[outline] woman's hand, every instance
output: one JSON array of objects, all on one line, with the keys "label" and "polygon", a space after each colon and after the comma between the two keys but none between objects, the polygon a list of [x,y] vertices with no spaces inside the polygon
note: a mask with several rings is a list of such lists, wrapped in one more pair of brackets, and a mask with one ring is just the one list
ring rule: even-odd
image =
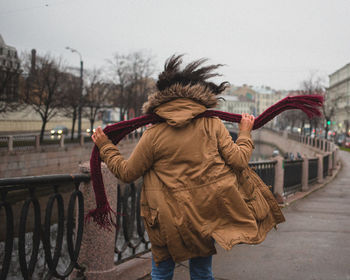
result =
[{"label": "woman's hand", "polygon": [[94,143],[100,148],[100,147],[103,143],[108,142],[109,138],[108,137],[103,131],[101,127],[99,127],[101,126],[97,127],[95,132],[91,137]]},{"label": "woman's hand", "polygon": [[244,131],[251,132],[252,129],[254,124],[254,120],[255,120],[254,116],[246,113],[243,113],[242,116],[242,118],[239,125],[239,129],[240,131]]}]

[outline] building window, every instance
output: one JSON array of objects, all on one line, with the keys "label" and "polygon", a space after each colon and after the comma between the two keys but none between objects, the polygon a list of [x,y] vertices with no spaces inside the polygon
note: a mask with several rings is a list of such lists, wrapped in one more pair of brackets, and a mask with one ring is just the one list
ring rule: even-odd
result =
[{"label": "building window", "polygon": [[0,51],[0,55],[4,54],[3,53],[3,48],[1,46]]}]

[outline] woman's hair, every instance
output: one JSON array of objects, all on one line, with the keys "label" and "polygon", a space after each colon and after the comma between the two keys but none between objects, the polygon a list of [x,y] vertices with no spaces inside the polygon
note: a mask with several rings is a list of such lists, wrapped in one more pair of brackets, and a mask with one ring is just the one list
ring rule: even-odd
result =
[{"label": "woman's hair", "polygon": [[201,84],[208,88],[216,95],[222,93],[227,87],[230,84],[226,81],[218,85],[212,82],[207,81],[207,79],[221,75],[217,73],[211,73],[215,70],[224,65],[220,64],[212,65],[200,67],[203,63],[209,60],[204,58],[191,62],[182,70],[180,70],[180,65],[184,61],[182,60],[183,54],[179,55],[173,55],[166,60],[164,67],[164,71],[159,74],[157,83],[156,85],[159,91],[163,90],[170,87],[175,84],[180,84],[184,86],[189,85]]}]

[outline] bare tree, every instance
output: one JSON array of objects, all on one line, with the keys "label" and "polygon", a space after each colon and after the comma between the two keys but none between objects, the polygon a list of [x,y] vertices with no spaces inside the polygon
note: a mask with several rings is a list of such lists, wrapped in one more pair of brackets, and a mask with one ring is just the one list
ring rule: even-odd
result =
[{"label": "bare tree", "polygon": [[315,74],[317,73],[311,73],[308,79],[307,79],[302,82],[302,88],[305,94],[316,94],[324,96],[324,103],[322,107],[323,118],[315,118],[310,121],[312,127],[317,127],[320,123],[325,122],[325,138],[328,139],[328,133],[330,128],[330,124],[339,108],[339,102],[345,97],[340,94],[333,94],[330,90],[326,90],[325,84],[323,79]]},{"label": "bare tree", "polygon": [[132,98],[131,108],[134,110],[134,116],[128,116],[129,118],[141,115],[142,104],[147,100],[147,96],[149,92],[155,88],[155,83],[151,76],[154,72],[153,57],[147,56],[140,52],[136,52],[129,55],[130,70],[130,79],[129,94]]},{"label": "bare tree", "polygon": [[127,55],[115,54],[112,60],[109,60],[109,64],[111,72],[111,81],[113,85],[114,105],[120,107],[120,119],[124,119],[125,114],[129,118],[140,115],[142,104],[147,100],[147,95],[154,87],[154,82],[151,76],[154,72],[154,68],[153,57],[142,52],[135,52]]},{"label": "bare tree", "polygon": [[[324,96],[325,94],[325,90],[324,81],[321,77],[317,76],[317,72],[310,72],[309,77],[301,82],[301,94],[306,95],[315,95],[315,94]],[[316,133],[316,129],[320,126],[323,126],[323,123],[322,118],[318,117],[313,117],[315,118],[310,119],[304,114],[302,114],[300,118],[302,122],[303,126],[306,122],[309,122],[310,126],[310,131],[312,132],[314,128]],[[322,108],[322,112],[323,110],[325,108]]]},{"label": "bare tree", "polygon": [[5,113],[9,111],[19,110],[19,85],[20,79],[21,67],[20,63],[16,63],[16,65],[6,65],[0,66],[0,113]]},{"label": "bare tree", "polygon": [[74,136],[75,129],[75,125],[78,114],[78,109],[80,101],[81,87],[80,82],[80,77],[77,77],[69,73],[64,73],[63,76],[63,94],[62,99],[63,103],[62,110],[65,116],[70,117],[72,120],[71,135],[71,140],[73,140]]},{"label": "bare tree", "polygon": [[97,114],[101,109],[109,106],[108,101],[109,103],[109,98],[111,90],[110,89],[110,85],[103,81],[101,73],[103,72],[99,69],[94,69],[86,74],[87,79],[85,89],[86,94],[84,97],[84,106],[86,110],[83,114],[90,119],[90,133],[92,133]]},{"label": "bare tree", "polygon": [[130,73],[129,67],[128,60],[127,56],[116,53],[112,59],[108,61],[111,75],[112,93],[115,97],[113,105],[118,106],[120,110],[120,120],[124,120],[124,117],[127,113],[131,103],[131,99],[127,92],[127,88],[129,85],[129,71]]},{"label": "bare tree", "polygon": [[[50,120],[58,113],[58,109],[62,104],[62,95],[63,89],[62,82],[63,78],[62,71],[63,68],[60,60],[52,57],[47,54],[44,56],[37,56],[34,58],[28,54],[26,54],[24,67],[28,77],[26,78],[25,89],[25,95],[24,99],[25,103],[29,105],[40,115],[42,122],[40,137],[40,141],[43,140],[46,124]],[[31,54],[35,56],[35,52]]]}]

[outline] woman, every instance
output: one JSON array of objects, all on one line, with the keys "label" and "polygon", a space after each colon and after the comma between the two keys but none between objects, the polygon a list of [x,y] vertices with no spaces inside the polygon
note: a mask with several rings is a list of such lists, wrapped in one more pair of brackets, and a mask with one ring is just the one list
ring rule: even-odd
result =
[{"label": "woman", "polygon": [[[212,255],[216,253],[214,241],[229,251],[235,244],[242,243],[255,244],[263,241],[267,233],[276,223],[270,209],[259,192],[254,189],[248,178],[242,179],[252,153],[253,143],[250,133],[254,123],[254,116],[244,113],[240,122],[238,140],[234,143],[223,123],[217,117],[195,118],[201,113],[216,106],[218,101],[217,95],[223,92],[227,86],[227,82],[217,85],[206,80],[217,75],[211,72],[222,65],[201,66],[205,60],[194,61],[181,70],[182,56],[173,56],[166,62],[164,71],[159,75],[156,92],[150,95],[143,107],[144,113],[155,113],[166,121],[151,126],[144,133],[129,159],[125,160],[100,128],[92,135],[92,139],[99,149],[101,158],[118,178],[125,182],[131,182],[143,175],[144,181],[141,197],[141,214],[144,219],[146,229],[152,245],[152,279],[172,279],[175,262],[189,260],[191,279],[213,279],[211,267]],[[264,209],[256,207],[256,203],[267,205]]]}]

